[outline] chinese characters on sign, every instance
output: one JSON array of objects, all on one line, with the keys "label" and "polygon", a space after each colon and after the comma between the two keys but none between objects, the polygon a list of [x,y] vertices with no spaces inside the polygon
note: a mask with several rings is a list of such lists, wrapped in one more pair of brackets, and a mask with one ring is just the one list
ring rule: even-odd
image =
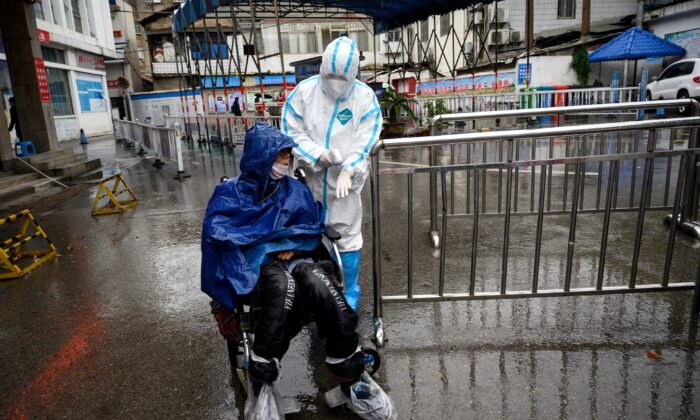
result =
[{"label": "chinese characters on sign", "polygon": [[528,64],[519,64],[518,67],[518,84],[524,84],[528,80],[532,80],[532,66],[531,62],[528,66]]},{"label": "chinese characters on sign", "polygon": [[44,30],[38,29],[37,31],[38,35],[38,39],[40,43],[45,43],[47,44],[51,42],[50,35],[50,33]]},{"label": "chinese characters on sign", "polygon": [[77,63],[79,67],[94,70],[105,70],[104,58],[87,53],[83,52],[76,52]]},{"label": "chinese characters on sign", "polygon": [[435,82],[424,82],[419,84],[416,89],[417,93],[421,96],[432,96],[446,94],[459,93],[471,95],[494,93],[509,92],[515,89],[515,72],[507,72],[505,73],[499,73],[497,77],[495,74],[459,78],[452,80],[443,80]]},{"label": "chinese characters on sign", "polygon": [[51,100],[46,69],[44,63],[44,59],[42,58],[34,57],[35,67],[40,94],[40,98],[41,102],[49,103]]}]

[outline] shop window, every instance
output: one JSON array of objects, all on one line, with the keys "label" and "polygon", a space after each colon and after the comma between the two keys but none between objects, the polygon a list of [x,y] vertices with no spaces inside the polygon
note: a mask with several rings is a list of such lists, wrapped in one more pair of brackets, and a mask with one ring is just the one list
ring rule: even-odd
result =
[{"label": "shop window", "polygon": [[50,68],[46,68],[51,101],[52,109],[55,116],[61,116],[74,115],[71,99],[67,73],[65,70]]},{"label": "shop window", "polygon": [[34,7],[35,15],[37,19],[45,20],[45,16],[43,7],[43,3],[40,1],[36,1],[38,2],[34,3]]},{"label": "shop window", "polygon": [[427,41],[429,37],[429,23],[427,19],[420,22],[420,37],[422,41]]},{"label": "shop window", "polygon": [[79,4],[78,0],[71,0],[71,4],[73,20],[74,24],[74,30],[81,33],[83,32],[82,25],[82,21],[81,17]]},{"label": "shop window", "polygon": [[350,31],[349,35],[351,39],[355,40],[360,51],[372,51],[371,45],[369,41],[369,33],[365,30],[361,30],[359,31]]},{"label": "shop window", "polygon": [[442,36],[446,36],[449,34],[450,30],[451,22],[451,18],[450,20],[451,15],[449,13],[440,16],[440,35]]},{"label": "shop window", "polygon": [[558,5],[557,10],[558,12],[557,17],[560,19],[575,19],[576,4],[576,0],[558,0]]},{"label": "shop window", "polygon": [[58,49],[45,46],[42,45],[41,48],[43,59],[48,62],[52,62],[56,63],[65,64],[65,54],[63,50]]}]

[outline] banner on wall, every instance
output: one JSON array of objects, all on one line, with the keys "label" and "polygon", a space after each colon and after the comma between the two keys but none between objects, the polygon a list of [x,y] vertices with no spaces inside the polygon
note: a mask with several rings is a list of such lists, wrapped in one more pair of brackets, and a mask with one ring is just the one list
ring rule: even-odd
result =
[{"label": "banner on wall", "polygon": [[104,95],[104,85],[101,76],[76,72],[76,89],[78,93],[81,111],[82,113],[97,112],[107,112],[107,101]]},{"label": "banner on wall", "polygon": [[686,49],[686,54],[685,58],[696,58],[700,57],[700,28],[696,28],[691,30],[673,33],[665,35],[666,40],[682,47]]},{"label": "banner on wall", "polygon": [[35,67],[39,89],[40,95],[40,101],[48,104],[51,100],[47,74],[43,58],[34,57]]},{"label": "banner on wall", "polygon": [[208,95],[208,106],[209,112],[224,113],[226,112],[226,97],[222,94],[214,96],[215,95]]},{"label": "banner on wall", "polygon": [[453,80],[451,79],[434,82],[423,82],[417,85],[416,92],[421,96],[431,96],[453,94],[466,94],[473,95],[493,93],[511,92],[515,90],[516,85],[515,80],[515,72],[499,73],[497,80],[495,74],[484,75],[472,77],[464,77]]}]

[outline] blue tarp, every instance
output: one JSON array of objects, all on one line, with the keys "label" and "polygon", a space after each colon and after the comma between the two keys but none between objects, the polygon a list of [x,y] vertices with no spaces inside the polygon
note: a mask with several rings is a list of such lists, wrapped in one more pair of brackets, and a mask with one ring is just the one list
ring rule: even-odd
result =
[{"label": "blue tarp", "polygon": [[[280,0],[280,8],[287,10],[295,7],[312,6],[339,8],[365,15],[374,19],[375,33],[381,33],[419,21],[433,15],[442,15],[455,10],[464,9],[475,4],[485,4],[493,2],[493,0],[465,0],[461,1],[443,0],[343,0],[338,1],[328,0],[306,0],[302,2]],[[244,7],[248,5],[248,0],[185,0],[179,9],[175,11],[173,22],[173,32],[181,33],[190,25],[219,6],[227,6],[232,3]],[[254,2],[271,4],[273,0],[254,0]]]},{"label": "blue tarp", "polygon": [[651,33],[643,30],[634,26],[590,54],[589,59],[590,62],[616,61],[625,60],[636,60],[650,57],[683,56],[687,53],[684,48],[658,37]]},{"label": "blue tarp", "polygon": [[246,134],[244,147],[240,165],[241,175],[217,186],[208,204],[203,222],[202,241],[201,289],[221,304],[231,308],[236,307],[236,297],[250,294],[256,286],[261,267],[272,260],[272,254],[287,250],[309,251],[315,249],[320,243],[321,235],[326,229],[321,217],[322,211],[321,204],[315,200],[307,186],[290,177],[284,177],[278,181],[271,180],[269,174],[279,151],[296,146],[292,139],[266,123],[257,123]]}]

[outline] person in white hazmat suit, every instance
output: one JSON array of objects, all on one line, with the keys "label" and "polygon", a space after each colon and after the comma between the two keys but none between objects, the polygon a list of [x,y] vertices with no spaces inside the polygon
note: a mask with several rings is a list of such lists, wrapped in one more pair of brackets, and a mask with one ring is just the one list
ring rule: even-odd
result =
[{"label": "person in white hazmat suit", "polygon": [[368,175],[368,153],[380,134],[382,127],[382,115],[375,93],[368,85],[356,79],[359,67],[359,51],[354,41],[349,38],[342,36],[329,44],[323,55],[320,73],[299,83],[286,101],[282,114],[282,131],[299,145],[293,149],[294,156],[312,170],[307,175],[309,185],[315,197],[322,202],[325,213],[325,222],[342,235],[339,245],[346,284],[345,298],[351,307],[356,310],[360,293],[359,278],[360,253],[363,243],[361,231],[362,213],[361,192]]}]

